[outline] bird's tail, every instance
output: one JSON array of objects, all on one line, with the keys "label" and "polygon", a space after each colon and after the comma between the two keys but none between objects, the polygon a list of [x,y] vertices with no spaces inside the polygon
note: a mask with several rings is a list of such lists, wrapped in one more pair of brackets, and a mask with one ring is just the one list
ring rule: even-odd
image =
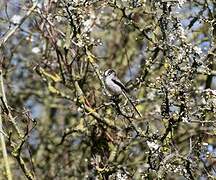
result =
[{"label": "bird's tail", "polygon": [[142,116],[134,104],[130,98],[125,91],[124,93],[123,91],[124,96],[128,99],[130,103],[133,107],[134,109],[141,118]]}]

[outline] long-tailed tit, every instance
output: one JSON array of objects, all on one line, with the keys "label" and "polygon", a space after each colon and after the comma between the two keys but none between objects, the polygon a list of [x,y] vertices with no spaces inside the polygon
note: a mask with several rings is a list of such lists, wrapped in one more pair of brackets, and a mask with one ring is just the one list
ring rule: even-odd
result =
[{"label": "long-tailed tit", "polygon": [[109,93],[114,96],[118,96],[122,94],[127,98],[133,107],[134,109],[140,117],[142,117],[141,115],[131,100],[127,94],[127,91],[124,85],[118,78],[115,71],[111,69],[109,69],[104,72],[104,80],[105,86]]}]

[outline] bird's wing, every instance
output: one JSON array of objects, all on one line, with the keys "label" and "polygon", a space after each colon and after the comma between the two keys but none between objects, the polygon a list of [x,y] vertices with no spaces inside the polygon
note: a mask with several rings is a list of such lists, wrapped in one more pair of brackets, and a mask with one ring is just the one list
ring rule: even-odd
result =
[{"label": "bird's wing", "polygon": [[120,86],[123,91],[127,92],[127,90],[123,83],[118,79],[117,78],[113,78],[112,81],[119,86]]},{"label": "bird's wing", "polygon": [[136,107],[130,98],[127,94],[127,90],[123,83],[117,78],[113,78],[112,81],[119,86],[120,86],[124,95],[129,101],[131,105],[132,105],[134,109],[141,118],[142,116],[139,111],[138,111]]}]

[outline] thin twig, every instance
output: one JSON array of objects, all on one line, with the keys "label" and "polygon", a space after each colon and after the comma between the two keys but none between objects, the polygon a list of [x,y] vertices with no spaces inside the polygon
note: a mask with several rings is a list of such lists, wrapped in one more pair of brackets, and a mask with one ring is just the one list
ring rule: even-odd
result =
[{"label": "thin twig", "polygon": [[8,107],[6,96],[4,88],[3,77],[2,70],[0,70],[0,83],[1,95],[0,93],[1,100],[4,106],[5,109],[6,107],[6,111],[10,121],[12,122],[14,128],[19,136],[20,137],[22,137],[21,132],[11,113]]},{"label": "thin twig", "polygon": [[10,168],[10,164],[8,158],[6,146],[5,141],[4,134],[2,133],[3,131],[2,118],[1,113],[2,113],[0,108],[0,135],[2,150],[4,162],[5,167],[6,171],[6,175],[8,180],[12,180],[12,176]]},{"label": "thin twig", "polygon": [[6,36],[3,36],[0,40],[0,46],[1,48],[3,44],[7,42],[7,41],[18,29],[31,14],[37,6],[38,2],[36,1],[35,5],[34,3],[33,5],[22,19],[21,19],[19,24],[18,24],[13,28],[8,31],[5,35]]}]

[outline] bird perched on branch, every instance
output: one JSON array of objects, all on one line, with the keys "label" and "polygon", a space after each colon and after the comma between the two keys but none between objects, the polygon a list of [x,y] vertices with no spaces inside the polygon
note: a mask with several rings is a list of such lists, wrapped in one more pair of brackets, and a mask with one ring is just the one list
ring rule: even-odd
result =
[{"label": "bird perched on branch", "polygon": [[122,94],[124,95],[126,99],[130,102],[134,109],[140,117],[142,117],[140,113],[137,109],[134,104],[130,98],[127,93],[126,87],[124,85],[119,79],[116,74],[116,73],[113,69],[109,69],[104,72],[104,80],[105,86],[109,93],[114,96],[117,97],[121,95]]}]

